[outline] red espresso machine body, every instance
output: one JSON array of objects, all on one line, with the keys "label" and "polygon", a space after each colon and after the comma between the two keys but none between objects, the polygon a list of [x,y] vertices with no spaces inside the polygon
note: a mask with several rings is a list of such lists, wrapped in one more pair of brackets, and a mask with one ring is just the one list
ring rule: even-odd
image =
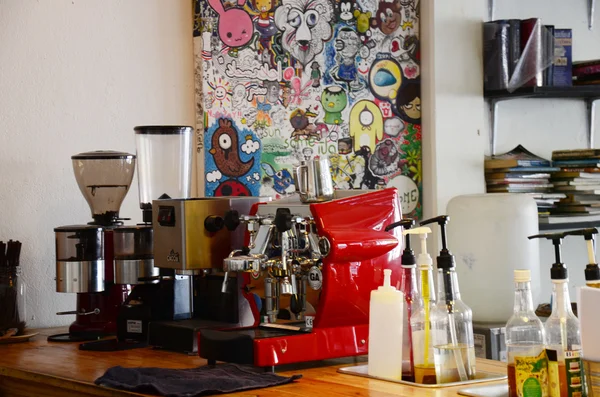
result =
[{"label": "red espresso machine body", "polygon": [[[219,360],[251,364],[261,367],[270,367],[286,364],[360,355],[368,353],[368,333],[370,292],[383,284],[383,269],[392,269],[392,285],[399,285],[401,275],[402,233],[401,227],[385,232],[385,227],[402,219],[401,204],[395,187],[313,204],[289,204],[278,201],[258,205],[258,216],[279,212],[281,208],[287,208],[292,215],[292,223],[300,221],[303,206],[307,206],[310,220],[305,216],[303,225],[310,225],[306,232],[318,247],[318,256],[315,252],[296,255],[294,259],[295,279],[317,273],[322,279],[322,285],[314,316],[304,316],[305,324],[274,321],[263,323],[251,330],[239,331],[236,339],[234,331],[202,330],[199,335],[199,354],[210,362]],[[308,251],[303,245],[292,242],[291,246],[301,249],[289,249],[290,255]],[[280,268],[271,264],[268,272],[281,280],[288,278],[274,270]],[[273,223],[280,224],[275,215]],[[269,266],[273,259],[264,262]],[[307,320],[312,320],[312,328]]]}]

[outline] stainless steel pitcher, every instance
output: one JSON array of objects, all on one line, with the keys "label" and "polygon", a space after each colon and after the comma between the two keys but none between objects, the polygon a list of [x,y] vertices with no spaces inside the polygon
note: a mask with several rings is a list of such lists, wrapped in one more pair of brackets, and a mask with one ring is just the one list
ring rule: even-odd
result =
[{"label": "stainless steel pitcher", "polygon": [[300,199],[303,203],[311,203],[327,201],[333,199],[334,192],[329,158],[326,157],[322,158],[316,157],[310,160],[302,161],[300,165],[293,168],[293,175],[296,191],[299,193]]}]

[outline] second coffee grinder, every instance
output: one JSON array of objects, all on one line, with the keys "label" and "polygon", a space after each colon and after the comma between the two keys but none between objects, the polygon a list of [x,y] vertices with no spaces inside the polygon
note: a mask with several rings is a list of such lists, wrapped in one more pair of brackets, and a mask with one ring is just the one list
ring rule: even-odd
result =
[{"label": "second coffee grinder", "polygon": [[60,315],[76,315],[75,321],[70,325],[68,333],[49,336],[48,340],[58,342],[82,341],[93,340],[106,335],[115,334],[117,326],[116,322],[117,314],[129,291],[129,287],[125,284],[116,283],[113,264],[113,230],[123,223],[119,215],[120,207],[129,189],[135,169],[135,155],[113,151],[92,151],[71,156],[76,181],[91,210],[93,221],[85,225],[70,225],[55,228],[56,252],[56,292],[77,293],[76,310],[56,313]]}]

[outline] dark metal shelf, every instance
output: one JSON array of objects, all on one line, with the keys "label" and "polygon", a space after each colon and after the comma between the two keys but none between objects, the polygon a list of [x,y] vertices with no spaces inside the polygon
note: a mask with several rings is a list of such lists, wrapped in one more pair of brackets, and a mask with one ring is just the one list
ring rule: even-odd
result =
[{"label": "dark metal shelf", "polygon": [[563,98],[586,99],[600,99],[600,85],[587,85],[585,86],[557,87],[550,86],[534,87],[527,87],[519,88],[513,92],[509,92],[505,90],[484,91],[484,99],[505,100],[521,98]]},{"label": "dark metal shelf", "polygon": [[533,99],[579,99],[585,101],[588,121],[588,129],[587,144],[589,148],[593,148],[594,134],[594,124],[595,104],[597,100],[600,100],[600,85],[588,85],[584,86],[556,87],[551,86],[533,87],[525,87],[519,88],[512,92],[505,90],[500,90],[484,91],[484,99],[488,100],[490,109],[490,154],[496,155],[496,120],[499,102],[514,99],[532,98]]},{"label": "dark metal shelf", "polygon": [[557,223],[552,224],[546,223],[539,223],[539,230],[542,231],[556,230],[579,229],[596,227],[600,227],[600,221],[590,221],[588,222],[579,222]]}]

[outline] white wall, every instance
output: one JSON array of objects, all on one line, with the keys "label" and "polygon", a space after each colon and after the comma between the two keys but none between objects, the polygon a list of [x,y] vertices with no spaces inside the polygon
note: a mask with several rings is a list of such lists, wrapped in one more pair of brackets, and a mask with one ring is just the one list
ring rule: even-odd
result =
[{"label": "white wall", "polygon": [[[89,209],[75,182],[69,156],[84,151],[107,149],[135,153],[133,126],[145,124],[179,124],[194,125],[194,97],[191,2],[187,0],[37,0],[0,0],[0,240],[17,239],[23,243],[21,263],[28,290],[28,326],[53,326],[71,323],[75,316],[56,316],[54,312],[75,309],[75,295],[55,292],[54,239],[53,228],[60,225],[83,224],[91,220]],[[131,222],[140,221],[137,182],[135,178],[121,209],[121,216],[133,218]]]}]

